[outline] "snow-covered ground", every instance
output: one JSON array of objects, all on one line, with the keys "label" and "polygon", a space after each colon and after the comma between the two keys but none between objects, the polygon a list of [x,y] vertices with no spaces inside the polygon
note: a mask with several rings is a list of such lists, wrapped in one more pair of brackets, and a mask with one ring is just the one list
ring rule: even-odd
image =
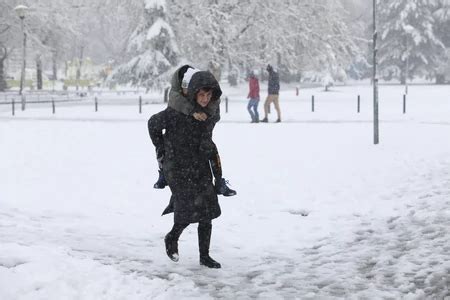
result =
[{"label": "snow-covered ground", "polygon": [[[312,299],[444,299],[450,295],[450,86],[410,86],[406,114],[402,114],[403,86],[380,86],[380,145],[373,145],[371,88],[367,86],[334,87],[330,93],[317,89],[304,89],[297,97],[293,88],[285,89],[280,96],[283,123],[251,124],[246,108],[246,86],[223,89],[229,98],[229,113],[222,105],[222,121],[216,126],[214,138],[221,154],[225,176],[239,193],[236,197],[220,198],[223,215],[214,221],[211,256],[223,264],[221,270],[210,270],[199,266],[196,225],[190,225],[180,239],[180,262],[174,263],[166,257],[162,239],[171,226],[172,216],[160,217],[170,195],[170,190],[154,190],[152,186],[158,174],[153,146],[148,137],[146,122],[150,115],[163,109],[163,104],[146,105],[140,116],[137,104],[101,106],[95,113],[92,105],[59,107],[53,116],[49,104],[30,106],[13,117],[6,106],[0,108],[0,299]],[[361,95],[361,114],[356,113],[357,94]],[[311,97],[315,95],[315,113],[311,112]],[[272,113],[269,117],[273,123],[277,116]]]}]

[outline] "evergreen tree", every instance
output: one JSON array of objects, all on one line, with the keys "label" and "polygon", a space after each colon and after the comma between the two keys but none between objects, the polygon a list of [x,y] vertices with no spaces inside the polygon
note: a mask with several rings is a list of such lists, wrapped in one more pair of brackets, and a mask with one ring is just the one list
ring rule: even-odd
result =
[{"label": "evergreen tree", "polygon": [[346,23],[349,27],[352,35],[358,45],[359,52],[353,58],[351,63],[347,68],[347,72],[348,76],[354,79],[361,80],[359,79],[371,78],[372,74],[372,47],[371,40],[373,32],[372,21],[372,1],[346,0],[342,0],[343,5],[345,10],[348,11],[348,15],[346,19]]},{"label": "evergreen tree", "polygon": [[450,78],[450,19],[450,2],[445,0],[435,0],[433,4],[434,7],[433,16],[435,19],[436,25],[434,29],[436,35],[442,42],[446,46],[446,51],[442,58],[438,67],[436,71],[436,83],[439,84],[445,83],[446,77]]},{"label": "evergreen tree", "polygon": [[117,67],[111,76],[113,82],[124,84],[129,83],[146,87],[147,89],[154,88],[161,88],[168,83],[173,68],[178,64],[179,56],[179,51],[175,39],[174,33],[171,27],[167,22],[167,16],[165,0],[145,0],[144,15],[140,24],[136,29],[130,38],[127,53],[128,61]]},{"label": "evergreen tree", "polygon": [[388,78],[392,77],[399,78],[401,83],[405,83],[406,76],[412,79],[415,75],[424,76],[434,76],[435,70],[441,59],[445,49],[443,44],[434,32],[435,22],[433,15],[433,8],[430,4],[430,0],[389,0],[380,2],[380,18],[379,25],[381,29],[379,53],[379,57],[380,69]]}]

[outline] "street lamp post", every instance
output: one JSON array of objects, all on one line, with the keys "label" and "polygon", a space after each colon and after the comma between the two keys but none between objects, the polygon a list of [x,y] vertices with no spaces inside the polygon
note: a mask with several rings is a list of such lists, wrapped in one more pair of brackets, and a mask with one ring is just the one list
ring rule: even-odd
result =
[{"label": "street lamp post", "polygon": [[377,39],[376,14],[376,5],[377,0],[373,0],[373,90],[374,112],[374,143],[375,145],[379,143],[379,128],[378,95],[378,89],[377,66]]},{"label": "street lamp post", "polygon": [[20,94],[21,96],[23,91],[25,78],[26,56],[26,34],[24,26],[24,22],[25,14],[28,8],[27,6],[23,5],[19,5],[14,8],[14,9],[21,20],[21,27],[23,35],[22,64],[19,95]]}]

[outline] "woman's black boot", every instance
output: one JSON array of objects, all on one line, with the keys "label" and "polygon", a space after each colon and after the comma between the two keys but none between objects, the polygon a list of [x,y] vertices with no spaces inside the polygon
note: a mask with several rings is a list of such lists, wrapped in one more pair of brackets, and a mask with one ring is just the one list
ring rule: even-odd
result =
[{"label": "woman's black boot", "polygon": [[200,255],[200,265],[203,265],[209,268],[221,268],[221,264],[213,259],[209,256],[209,251],[211,235],[212,227],[211,223],[199,223],[198,230],[199,247]]},{"label": "woman's black boot", "polygon": [[180,236],[183,231],[188,225],[189,224],[179,224],[175,223],[171,231],[166,235],[164,240],[165,242],[166,253],[171,260],[176,262],[179,260],[178,247],[178,240]]}]

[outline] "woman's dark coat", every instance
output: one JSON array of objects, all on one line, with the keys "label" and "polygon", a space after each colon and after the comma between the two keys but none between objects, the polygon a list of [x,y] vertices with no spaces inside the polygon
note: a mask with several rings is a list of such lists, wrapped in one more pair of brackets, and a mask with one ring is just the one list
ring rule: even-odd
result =
[{"label": "woman's dark coat", "polygon": [[[151,139],[156,148],[158,157],[163,155],[163,169],[165,177],[172,193],[170,203],[163,214],[174,212],[174,223],[193,223],[210,220],[219,217],[221,212],[216,193],[212,184],[212,177],[209,162],[212,140],[208,126],[212,126],[206,121],[198,121],[189,116],[168,107],[168,108],[152,116],[148,122],[148,127]],[[199,85],[214,87],[201,73],[189,88],[190,92],[188,98],[193,102],[193,97],[199,89]]]}]

